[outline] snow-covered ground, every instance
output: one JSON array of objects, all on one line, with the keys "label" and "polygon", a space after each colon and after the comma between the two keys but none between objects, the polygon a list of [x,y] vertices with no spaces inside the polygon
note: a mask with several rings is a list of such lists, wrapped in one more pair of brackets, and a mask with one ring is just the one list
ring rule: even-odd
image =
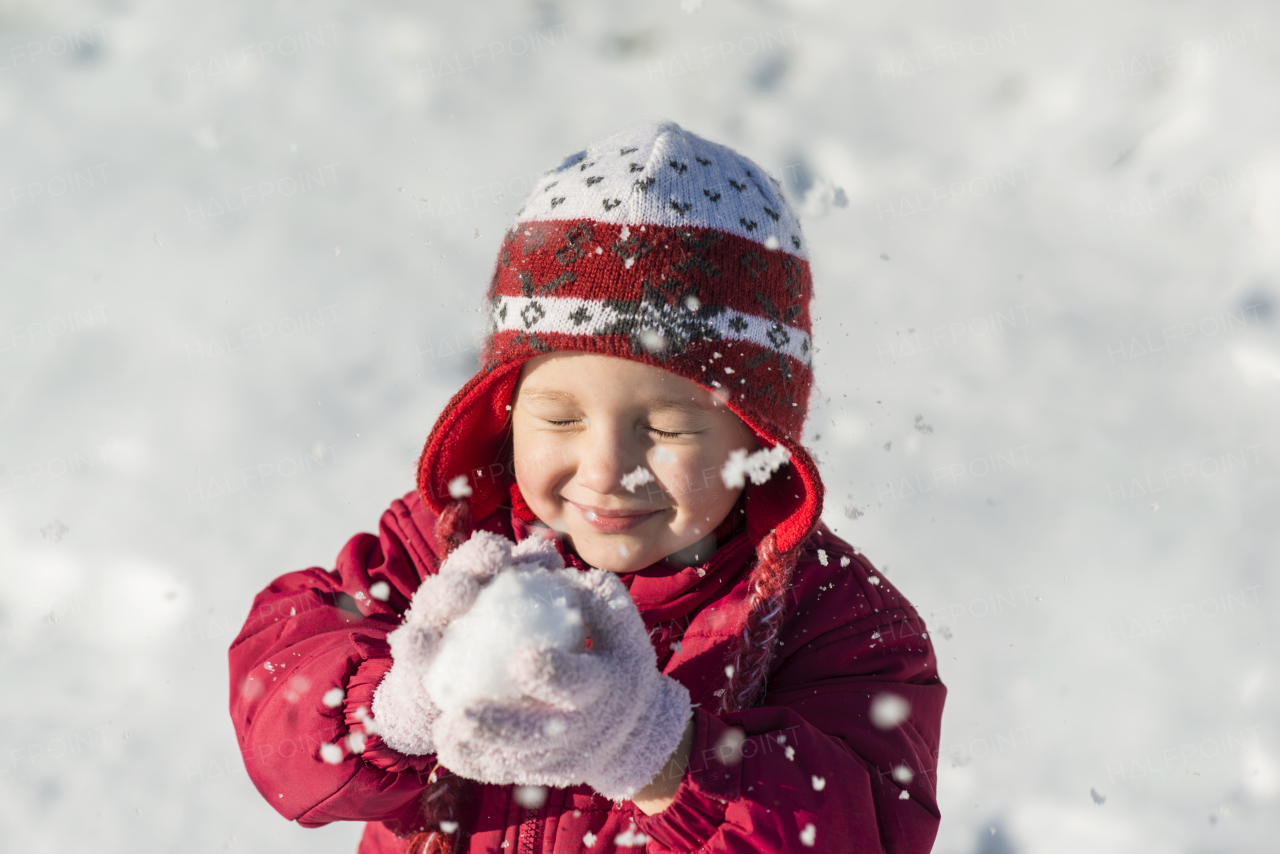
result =
[{"label": "snow-covered ground", "polygon": [[637,116],[667,116],[768,166],[802,205],[818,291],[817,382],[810,432],[830,486],[826,520],[873,559],[927,613],[949,691],[939,776],[944,819],[936,851],[947,853],[1269,852],[1280,829],[1280,705],[1272,625],[1277,617],[1280,234],[1280,7],[1266,2],[856,3],[822,0],[378,4],[0,1],[0,834],[5,850],[32,852],[354,851],[358,826],[303,830],[283,821],[248,783],[228,720],[225,650],[259,588],[287,569],[330,564],[343,542],[411,486],[414,457],[440,408],[473,368],[479,303],[505,222],[540,171]]}]

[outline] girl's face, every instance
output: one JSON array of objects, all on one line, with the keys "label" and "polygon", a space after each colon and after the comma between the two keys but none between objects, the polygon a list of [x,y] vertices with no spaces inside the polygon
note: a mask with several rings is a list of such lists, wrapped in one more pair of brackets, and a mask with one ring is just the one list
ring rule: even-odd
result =
[{"label": "girl's face", "polygon": [[592,566],[620,573],[635,571],[667,557],[687,565],[705,561],[716,545],[712,533],[734,506],[742,488],[726,488],[719,471],[734,449],[754,450],[759,446],[743,422],[700,385],[661,369],[616,357],[576,353],[556,353],[536,358],[524,364],[512,405],[515,475],[526,502],[541,521],[565,535],[579,556]]}]

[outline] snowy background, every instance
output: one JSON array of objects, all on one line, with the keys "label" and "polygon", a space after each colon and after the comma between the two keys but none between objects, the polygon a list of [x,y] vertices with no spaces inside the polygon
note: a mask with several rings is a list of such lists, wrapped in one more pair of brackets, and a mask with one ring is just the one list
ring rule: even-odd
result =
[{"label": "snowy background", "polygon": [[943,854],[1268,852],[1280,830],[1280,692],[1275,661],[1280,447],[1280,135],[1280,8],[1265,2],[851,3],[834,0],[304,4],[0,0],[0,807],[5,850],[32,852],[354,852],[359,826],[304,830],[283,821],[248,783],[228,719],[225,651],[257,591],[282,571],[331,563],[342,544],[412,486],[413,459],[443,403],[474,369],[480,303],[504,225],[539,172],[636,117],[667,117],[753,157],[780,178],[804,214],[817,291],[817,386],[809,432],[830,490],[826,521],[871,557],[928,617],[949,691],[939,772]]}]

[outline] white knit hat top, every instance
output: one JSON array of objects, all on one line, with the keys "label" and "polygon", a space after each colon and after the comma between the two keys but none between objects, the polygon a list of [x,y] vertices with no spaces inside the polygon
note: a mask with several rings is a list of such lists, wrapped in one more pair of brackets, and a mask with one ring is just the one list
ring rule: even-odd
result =
[{"label": "white knit hat top", "polygon": [[804,259],[808,257],[797,217],[782,196],[780,184],[748,159],[730,149],[692,134],[673,122],[637,124],[566,158],[561,165],[545,174],[517,215],[515,223],[583,219],[613,224],[709,228],[733,234]]}]

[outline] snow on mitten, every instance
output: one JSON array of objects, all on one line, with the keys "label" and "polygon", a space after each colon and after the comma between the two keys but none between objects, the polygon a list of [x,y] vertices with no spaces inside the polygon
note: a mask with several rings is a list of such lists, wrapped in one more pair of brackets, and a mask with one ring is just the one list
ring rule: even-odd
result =
[{"label": "snow on mitten", "polygon": [[509,671],[525,695],[515,700],[482,700],[442,713],[436,722],[436,742],[439,760],[456,773],[484,783],[563,787],[585,783],[612,800],[627,799],[657,776],[677,748],[692,711],[688,689],[657,669],[656,656],[641,617],[618,576],[599,569],[572,574],[591,647],[580,651],[542,647],[526,648],[515,655]]},{"label": "snow on mitten", "polygon": [[563,563],[552,542],[531,536],[517,545],[497,534],[480,531],[455,549],[440,567],[438,573],[425,578],[416,592],[401,626],[387,636],[394,664],[376,690],[373,702],[373,716],[379,726],[382,739],[389,746],[405,755],[424,755],[436,752],[431,729],[440,712],[422,683],[440,643],[441,636],[450,623],[469,610],[483,587],[502,570],[522,565],[547,569],[562,569]]}]

